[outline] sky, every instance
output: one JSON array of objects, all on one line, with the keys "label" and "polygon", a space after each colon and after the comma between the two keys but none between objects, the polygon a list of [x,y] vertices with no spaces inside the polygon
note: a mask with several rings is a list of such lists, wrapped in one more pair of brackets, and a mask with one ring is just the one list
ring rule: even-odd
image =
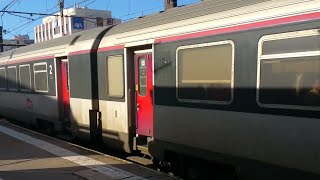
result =
[{"label": "sky", "polygon": [[[87,7],[91,9],[108,10],[112,11],[112,17],[122,19],[123,21],[127,21],[135,18],[140,16],[155,13],[164,10],[164,0],[65,0],[65,8],[73,7],[74,3],[78,2],[81,7]],[[32,15],[34,16],[18,14],[25,17],[19,17],[11,14],[5,13],[0,13],[0,24],[6,32],[4,35],[4,39],[9,39],[18,34],[24,35],[26,34],[30,36],[30,38],[34,39],[33,27],[42,23],[42,16]],[[34,12],[41,13],[54,13],[59,11],[58,0],[0,0],[0,9],[3,10],[9,3],[14,2],[5,10],[12,11]],[[178,6],[191,4],[199,2],[201,0],[178,0]]]}]

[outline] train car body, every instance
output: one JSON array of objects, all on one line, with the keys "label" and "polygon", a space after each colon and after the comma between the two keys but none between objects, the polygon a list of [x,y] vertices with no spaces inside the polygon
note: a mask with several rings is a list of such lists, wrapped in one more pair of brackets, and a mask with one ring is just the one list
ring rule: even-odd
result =
[{"label": "train car body", "polygon": [[[319,72],[319,66],[316,57],[320,46],[313,40],[318,38],[319,1],[220,1],[218,2],[207,2],[179,8],[118,25],[107,32],[100,44],[100,49],[124,49],[124,63],[127,68],[126,98],[135,97],[135,101],[127,113],[133,113],[132,117],[136,117],[137,136],[149,136],[153,138],[149,143],[149,150],[153,157],[165,161],[184,159],[176,157],[192,157],[230,164],[236,167],[244,166],[250,161],[255,166],[260,163],[278,167],[291,168],[318,174],[318,153],[320,146],[317,134],[319,123],[319,104],[311,105],[301,101],[305,97],[304,90],[313,86],[301,80],[316,77]],[[148,97],[154,104],[143,106],[138,101],[141,96]],[[145,108],[153,113],[147,114],[140,122],[139,113]],[[271,174],[266,167],[264,174]],[[304,67],[295,69],[298,64]],[[306,56],[311,61],[304,61]],[[241,158],[249,161],[238,161]],[[153,73],[149,74],[149,67]],[[152,62],[148,62],[149,57]]]},{"label": "train car body", "polygon": [[[97,98],[92,90],[91,67],[96,61],[94,54],[94,50],[98,43],[100,34],[110,29],[106,27],[104,28],[98,28],[93,31],[82,32],[61,38],[2,53],[1,56],[1,102],[8,102],[1,104],[1,114],[9,118],[19,120],[33,125],[46,126],[41,128],[53,128],[50,130],[63,131],[66,127],[70,128],[70,121],[75,128],[80,124],[87,124],[88,118],[89,110],[95,110],[94,103]],[[85,62],[81,59],[74,59],[74,53],[82,48],[89,49]],[[88,94],[82,93],[82,99],[88,98],[88,102],[80,101],[75,100],[80,89],[84,91]],[[70,87],[74,82],[79,82],[81,88],[71,90]],[[88,76],[80,74],[90,71]],[[75,65],[70,68],[70,63]],[[80,81],[76,78],[82,78]]]},{"label": "train car body", "polygon": [[43,120],[61,130],[64,119],[64,112],[62,100],[62,95],[61,66],[59,62],[67,56],[67,49],[75,36],[68,36],[67,38],[29,46],[11,51],[5,52],[1,54],[1,102],[7,102],[5,103],[1,103],[1,114],[9,118],[16,119],[34,125]]},{"label": "train car body", "polygon": [[[37,70],[31,60],[29,64],[32,71],[30,93],[24,91],[18,86],[18,92],[13,92],[10,82],[1,90],[0,101],[9,103],[1,104],[0,113],[11,118],[34,122],[38,119],[44,119],[50,122],[64,122],[65,118],[71,124],[70,129],[76,136],[102,142],[108,146],[130,152],[134,150],[148,151],[156,162],[166,162],[180,166],[195,159],[200,161],[222,163],[234,167],[239,176],[268,179],[272,177],[311,178],[318,179],[320,172],[319,167],[320,138],[318,131],[320,102],[317,96],[317,79],[320,87],[320,47],[319,40],[320,0],[280,0],[276,1],[260,0],[251,0],[239,1],[229,0],[203,2],[188,6],[176,8],[110,27],[94,29],[48,42],[4,53],[0,56],[0,76],[3,68],[7,71],[14,65],[23,65],[30,58],[36,60],[43,56],[41,63],[47,63],[47,69]],[[48,91],[37,94],[33,74],[46,71],[48,75]],[[50,76],[50,65],[53,65],[54,74]],[[312,98],[306,97],[313,93]],[[288,172],[285,176],[282,172]]]}]

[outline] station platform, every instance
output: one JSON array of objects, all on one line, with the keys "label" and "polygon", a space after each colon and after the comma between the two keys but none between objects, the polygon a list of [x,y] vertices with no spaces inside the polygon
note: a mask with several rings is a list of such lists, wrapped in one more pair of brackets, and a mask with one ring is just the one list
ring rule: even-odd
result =
[{"label": "station platform", "polygon": [[167,175],[121,159],[104,154],[53,138],[45,135],[22,128],[0,119],[0,180],[25,179],[67,180],[79,180],[83,179],[92,180],[111,180],[115,179],[132,180],[173,180],[174,178]]}]

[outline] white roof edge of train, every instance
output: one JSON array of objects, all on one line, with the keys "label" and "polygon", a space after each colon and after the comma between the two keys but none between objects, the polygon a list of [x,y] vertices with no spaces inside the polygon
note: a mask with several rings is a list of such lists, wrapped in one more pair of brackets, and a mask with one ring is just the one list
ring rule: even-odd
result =
[{"label": "white roof edge of train", "polygon": [[[40,48],[29,51],[23,53],[15,54],[16,49],[9,51],[3,53],[8,53],[8,55],[11,51],[12,53],[11,57],[10,55],[2,57],[0,57],[0,62],[6,61],[7,62],[13,61],[22,60],[30,58],[39,57],[49,56],[58,57],[68,56],[70,52],[71,52],[90,49],[95,41],[95,39],[94,38],[81,41],[77,41],[73,44],[71,44],[74,39],[79,35],[78,39],[81,39],[81,37],[86,35],[87,34],[92,34],[92,28],[91,31],[89,30],[84,31],[70,35],[70,40],[66,41],[65,43],[61,45],[55,46],[54,43],[60,39],[54,39],[54,41],[49,40],[44,43],[48,43],[53,45],[43,49],[40,49]],[[102,27],[104,28],[100,28],[101,31],[108,28],[109,27]],[[36,45],[40,46],[42,44],[40,43]],[[63,38],[65,37],[60,37]]]},{"label": "white roof edge of train", "polygon": [[320,11],[320,0],[277,0],[273,1],[269,1],[247,6],[229,10],[194,18],[165,24],[138,30],[117,34],[109,35],[106,33],[100,44],[100,48],[112,46],[133,44],[141,42],[148,42],[152,43],[155,39],[168,37],[192,33],[232,26],[244,24],[283,17],[307,13]]},{"label": "white roof edge of train", "polygon": [[[185,34],[226,27],[243,24],[293,15],[314,12],[320,11],[320,0],[278,0],[274,1],[269,1],[247,6],[211,14],[203,16],[180,21],[176,22],[172,22],[165,24],[123,33],[110,35],[106,33],[101,42],[98,48],[120,45],[125,45],[125,47],[137,46],[144,44],[153,44],[155,39]],[[46,56],[51,55],[55,57],[60,56],[66,56],[71,52],[90,49],[95,40],[96,39],[86,39],[88,40],[77,42],[73,45],[70,46],[71,40],[62,45],[49,47],[49,48],[35,50],[15,55],[12,49],[13,56],[0,57],[0,61],[7,61],[25,59],[29,57]],[[78,34],[82,36],[87,32],[91,33],[92,30],[88,30]]]}]

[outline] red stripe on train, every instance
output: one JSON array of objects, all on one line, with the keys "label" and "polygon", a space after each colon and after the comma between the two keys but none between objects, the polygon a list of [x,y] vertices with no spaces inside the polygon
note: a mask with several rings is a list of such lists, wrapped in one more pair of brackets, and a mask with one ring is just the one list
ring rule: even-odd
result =
[{"label": "red stripe on train", "polygon": [[124,45],[119,45],[115,46],[112,46],[100,48],[99,47],[98,52],[110,51],[115,50],[119,50],[124,48]]},{"label": "red stripe on train", "polygon": [[124,46],[122,45],[118,45],[119,46],[102,47],[104,48],[95,49],[91,49],[78,51],[70,52],[69,55],[74,55],[87,54],[97,52],[102,52],[106,51],[119,50],[124,48]]},{"label": "red stripe on train", "polygon": [[26,62],[35,61],[41,60],[52,59],[55,57],[53,56],[38,56],[40,57],[29,58],[21,60],[13,60],[5,61],[1,61],[0,64],[13,64]]},{"label": "red stripe on train", "polygon": [[71,52],[70,51],[69,56],[72,55],[70,56],[74,55],[87,54],[92,53],[97,51],[97,49],[90,49],[86,50],[83,50]]},{"label": "red stripe on train", "polygon": [[196,38],[213,35],[233,32],[246,30],[259,28],[278,25],[286,24],[296,22],[301,22],[316,19],[320,19],[320,12],[314,12],[316,13],[305,14],[287,17],[270,20],[241,25],[224,28],[211,30],[202,32],[195,33],[169,37],[157,39],[156,38],[155,43],[163,43],[181,40],[188,39]]}]

